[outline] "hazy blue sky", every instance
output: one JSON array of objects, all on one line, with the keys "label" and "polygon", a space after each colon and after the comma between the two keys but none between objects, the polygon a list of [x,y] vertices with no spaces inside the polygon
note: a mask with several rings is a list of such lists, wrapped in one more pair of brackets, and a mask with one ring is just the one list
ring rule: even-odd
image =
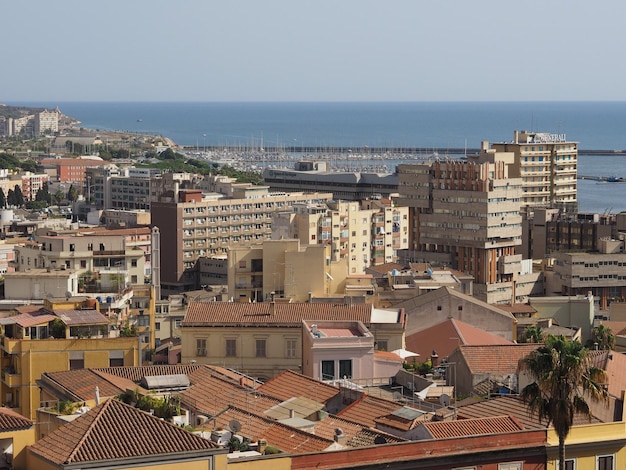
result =
[{"label": "hazy blue sky", "polygon": [[405,101],[626,100],[623,21],[626,16],[626,3],[622,0],[592,1],[498,0],[451,1],[295,0],[179,0],[57,0],[5,1],[1,11],[3,40],[0,81],[0,102],[33,101]]}]

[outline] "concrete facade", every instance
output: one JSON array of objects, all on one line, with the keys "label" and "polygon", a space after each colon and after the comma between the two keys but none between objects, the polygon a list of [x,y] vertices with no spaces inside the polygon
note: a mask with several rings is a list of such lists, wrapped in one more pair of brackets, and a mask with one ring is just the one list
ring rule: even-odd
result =
[{"label": "concrete facade", "polygon": [[398,165],[400,204],[410,208],[411,226],[409,256],[414,260],[430,262],[436,265],[449,266],[474,276],[474,295],[489,303],[509,303],[524,300],[516,298],[515,285],[516,279],[522,270],[522,257],[514,252],[521,243],[521,179],[511,177],[509,169],[513,159],[513,153],[491,151],[484,142],[479,156],[467,161],[435,161],[427,163]]},{"label": "concrete facade", "polygon": [[510,171],[510,177],[522,178],[522,206],[541,207],[561,208],[566,212],[574,214],[578,212],[577,193],[577,171],[578,143],[567,140],[565,134],[556,134],[522,131],[514,131],[513,142],[493,143],[492,148],[499,152],[512,152],[514,156],[514,163]]},{"label": "concrete facade", "polygon": [[198,288],[197,272],[196,265],[199,258],[226,254],[232,247],[247,246],[271,239],[272,227],[272,213],[279,211],[291,210],[293,204],[311,201],[324,201],[333,199],[331,193],[269,193],[266,188],[258,189],[250,185],[245,188],[233,188],[232,198],[216,193],[203,195],[202,190],[183,190],[166,195],[151,205],[152,224],[160,229],[162,247],[167,247],[167,256],[161,256],[161,284],[164,295]]}]

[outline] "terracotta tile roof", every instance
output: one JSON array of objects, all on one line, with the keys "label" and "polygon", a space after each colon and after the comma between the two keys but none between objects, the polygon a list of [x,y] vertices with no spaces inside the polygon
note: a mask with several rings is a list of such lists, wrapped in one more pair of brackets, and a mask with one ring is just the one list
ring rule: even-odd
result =
[{"label": "terracotta tile roof", "polygon": [[191,301],[188,306],[186,314],[182,324],[183,327],[229,325],[234,326],[241,326],[254,324],[277,325],[288,325],[300,327],[303,320],[321,321],[326,320],[343,320],[360,321],[366,324],[371,322],[373,308],[371,304],[351,304],[305,303],[273,303],[269,302],[249,303],[227,302],[197,302]]},{"label": "terracotta tile roof", "polygon": [[[236,433],[255,442],[259,439],[265,439],[269,445],[293,454],[298,454],[323,451],[334,444],[334,440],[321,437],[290,426],[285,425],[271,419],[256,415],[235,407],[229,407],[215,419],[217,427],[226,428],[234,420],[241,424],[241,430]],[[210,429],[213,429],[213,422],[210,422]]]},{"label": "terracotta tile roof", "polygon": [[413,429],[421,423],[431,421],[432,421],[433,414],[415,410],[414,417],[409,418],[399,415],[394,412],[378,418],[374,420],[377,425],[381,425],[396,429],[400,431],[408,431]]},{"label": "terracotta tile roof", "polygon": [[369,428],[364,428],[346,443],[346,447],[369,447],[386,443],[393,443],[406,442],[407,440],[399,437]]},{"label": "terracotta tile roof", "polygon": [[[545,429],[547,424],[539,422],[537,414],[530,414],[527,406],[518,396],[514,395],[509,396],[505,395],[504,396],[483,400],[470,404],[464,406],[460,406],[457,410],[457,419],[461,420],[474,418],[491,417],[506,415],[512,416],[526,429]],[[576,415],[574,420],[575,424],[589,424],[588,418],[580,415]],[[592,423],[596,423],[601,422],[597,419],[592,417]]]},{"label": "terracotta tile roof", "polygon": [[359,423],[366,427],[375,428],[376,424],[375,419],[398,410],[403,406],[392,401],[379,398],[368,395],[364,395],[363,397],[349,405],[337,414],[341,418]]},{"label": "terracotta tile roof", "polygon": [[612,332],[615,336],[621,336],[626,335],[626,321],[603,321],[602,324],[606,327],[611,328]]},{"label": "terracotta tile roof", "polygon": [[212,373],[210,369],[203,369],[195,372],[192,377],[192,387],[180,393],[183,406],[200,414],[212,416],[221,412],[229,406],[234,406],[258,415],[283,401],[254,390],[236,383],[229,378]]},{"label": "terracotta tile roof", "polygon": [[412,334],[406,337],[406,345],[407,349],[420,354],[422,362],[431,356],[433,350],[436,350],[440,359],[448,357],[460,344],[465,345],[509,345],[514,343],[501,337],[485,331],[462,321],[450,318],[442,322],[425,329]]},{"label": "terracotta tile roof", "polygon": [[97,385],[101,398],[112,397],[124,392],[125,388],[119,387],[101,375],[90,369],[78,369],[78,370],[44,373],[40,379],[42,384],[45,384],[59,392],[59,398],[68,399],[74,401],[85,401],[95,399],[95,388]]},{"label": "terracotta tile roof", "polygon": [[425,430],[428,435],[433,439],[442,439],[469,436],[509,433],[520,431],[524,429],[522,425],[513,417],[509,416],[476,418],[452,421],[427,422],[420,424],[420,430]]},{"label": "terracotta tile roof", "polygon": [[375,272],[381,274],[386,274],[394,269],[400,271],[406,269],[406,266],[402,264],[390,262],[391,263],[386,263],[378,265],[373,265],[367,268],[367,271]]},{"label": "terracotta tile roof", "polygon": [[[405,362],[404,361],[398,354],[388,351],[375,350],[374,352],[374,356],[376,359],[389,360],[401,362]],[[409,358],[408,357],[407,361],[411,359]]]},{"label": "terracotta tile roof", "polygon": [[608,392],[610,396],[621,399],[622,391],[626,389],[626,375],[624,372],[626,369],[626,355],[614,351],[602,350],[588,352],[593,366],[603,369],[606,373],[608,382]]},{"label": "terracotta tile roof", "polygon": [[138,367],[129,366],[117,367],[96,368],[94,369],[111,375],[127,379],[135,383],[139,383],[144,376],[172,375],[181,374],[189,374],[203,366],[199,364],[176,364],[174,365],[153,365]]},{"label": "terracotta tile roof", "polygon": [[30,452],[56,465],[71,464],[104,463],[111,460],[130,459],[142,457],[189,453],[211,455],[218,446],[210,441],[114,399],[110,399],[71,422],[53,432],[30,447]]},{"label": "terracotta tile roof", "polygon": [[32,427],[34,423],[30,420],[9,408],[4,407],[0,407],[0,432],[6,432],[10,431],[28,429]]},{"label": "terracotta tile roof", "polygon": [[29,313],[24,313],[3,318],[0,318],[0,324],[2,325],[17,324],[24,328],[48,323],[57,318],[57,317],[44,310],[39,310]]},{"label": "terracotta tile roof", "polygon": [[518,368],[518,364],[521,359],[527,356],[539,346],[538,344],[511,344],[509,345],[493,345],[485,346],[461,345],[459,348],[464,360],[472,373],[490,372],[495,375],[502,375],[516,372]]},{"label": "terracotta tile roof", "polygon": [[263,384],[257,388],[258,391],[284,401],[296,396],[302,396],[321,403],[325,403],[332,398],[339,394],[340,389],[336,387],[298,373],[290,370],[286,370]]}]

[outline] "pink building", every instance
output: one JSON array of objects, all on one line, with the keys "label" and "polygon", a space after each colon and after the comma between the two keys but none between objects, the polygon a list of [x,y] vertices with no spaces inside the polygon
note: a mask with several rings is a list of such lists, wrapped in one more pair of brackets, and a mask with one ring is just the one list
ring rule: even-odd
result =
[{"label": "pink building", "polygon": [[333,382],[349,381],[356,384],[363,383],[389,383],[389,378],[394,377],[402,367],[402,359],[396,354],[383,351],[375,351],[375,337],[362,322],[354,321],[320,321],[316,322],[303,320],[302,341],[303,348],[302,363],[302,370],[304,375],[327,382]]}]

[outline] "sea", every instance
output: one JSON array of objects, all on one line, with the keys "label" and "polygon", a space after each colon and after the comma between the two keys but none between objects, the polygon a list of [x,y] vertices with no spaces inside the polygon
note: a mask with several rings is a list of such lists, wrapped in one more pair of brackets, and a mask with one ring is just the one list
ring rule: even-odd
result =
[{"label": "sea", "polygon": [[[374,148],[432,149],[432,155],[457,157],[460,149],[478,149],[482,141],[497,142],[511,141],[515,129],[566,135],[566,140],[578,142],[580,150],[607,150],[605,155],[579,155],[578,176],[626,177],[626,102],[297,102],[58,102],[6,103],[12,105],[59,108],[61,112],[81,121],[82,127],[100,130],[115,130],[166,136],[177,143],[200,151],[215,147],[234,148],[263,148],[306,147],[314,148],[349,147],[365,155]],[[603,183],[592,180],[578,179],[579,211],[584,212],[626,212],[626,183]],[[389,156],[384,163],[391,172],[400,161]]]}]

